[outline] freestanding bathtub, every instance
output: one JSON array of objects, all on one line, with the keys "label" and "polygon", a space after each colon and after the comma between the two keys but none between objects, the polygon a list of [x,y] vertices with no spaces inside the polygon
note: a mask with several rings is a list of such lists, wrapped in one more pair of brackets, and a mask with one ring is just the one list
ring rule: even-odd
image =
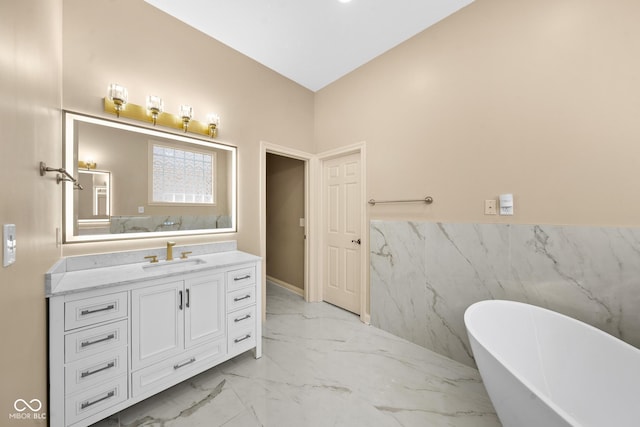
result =
[{"label": "freestanding bathtub", "polygon": [[474,303],[465,311],[464,320],[474,356],[489,396],[504,427],[553,427],[557,426],[610,427],[640,426],[640,350],[608,334],[582,322],[549,310],[527,304],[509,301],[491,300]]}]

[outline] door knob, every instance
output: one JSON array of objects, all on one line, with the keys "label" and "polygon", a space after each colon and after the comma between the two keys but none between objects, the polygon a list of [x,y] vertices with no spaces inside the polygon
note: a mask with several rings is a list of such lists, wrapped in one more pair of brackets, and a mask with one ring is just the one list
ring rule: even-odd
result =
[{"label": "door knob", "polygon": [[350,241],[353,243],[357,243],[355,244],[361,245],[361,239],[356,239],[358,240],[354,240]]}]

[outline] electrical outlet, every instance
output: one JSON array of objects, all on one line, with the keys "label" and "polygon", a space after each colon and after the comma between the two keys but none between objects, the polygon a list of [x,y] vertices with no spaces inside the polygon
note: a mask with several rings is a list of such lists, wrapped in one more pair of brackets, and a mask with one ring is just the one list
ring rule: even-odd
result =
[{"label": "electrical outlet", "polygon": [[496,215],[497,213],[497,203],[495,199],[490,199],[492,200],[485,200],[485,205],[484,214],[487,215]]},{"label": "electrical outlet", "polygon": [[3,254],[4,252],[3,261],[3,266],[7,267],[10,265],[15,263],[16,259],[17,244],[16,235],[16,228],[15,224],[4,224],[3,229]]}]

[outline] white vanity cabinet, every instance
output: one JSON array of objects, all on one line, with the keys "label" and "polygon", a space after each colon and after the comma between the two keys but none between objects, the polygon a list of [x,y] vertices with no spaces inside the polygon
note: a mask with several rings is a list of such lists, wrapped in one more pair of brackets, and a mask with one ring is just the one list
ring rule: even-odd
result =
[{"label": "white vanity cabinet", "polygon": [[62,274],[56,288],[49,292],[49,379],[50,395],[48,417],[52,427],[82,427],[87,426],[250,349],[255,349],[256,358],[261,356],[260,296],[257,288],[260,266],[259,257],[234,251],[234,254],[202,256],[204,261],[199,269],[188,268],[182,273],[156,274],[150,279],[147,272],[136,276],[138,270],[128,266],[135,274],[121,273],[126,279],[109,284],[105,278],[96,286],[78,286],[79,281],[103,273],[94,268],[93,275],[85,271]]},{"label": "white vanity cabinet", "polygon": [[182,378],[192,370],[225,357],[226,353],[225,332],[225,322],[226,318],[224,294],[225,290],[224,273],[209,274],[211,275],[190,277],[184,280],[151,285],[131,291],[132,363],[132,393],[134,397],[147,396],[177,378]]},{"label": "white vanity cabinet", "polygon": [[228,313],[227,318],[228,329],[227,338],[228,352],[232,355],[236,355],[256,346],[256,278],[254,266],[234,270],[227,272],[227,309]]},{"label": "white vanity cabinet", "polygon": [[128,292],[118,292],[101,295],[91,294],[87,295],[79,294],[67,299],[57,308],[63,313],[64,323],[56,328],[59,351],[56,358],[63,368],[57,370],[59,380],[62,384],[58,391],[64,398],[64,407],[65,417],[69,425],[95,414],[124,401],[128,398],[127,376],[128,332]]}]

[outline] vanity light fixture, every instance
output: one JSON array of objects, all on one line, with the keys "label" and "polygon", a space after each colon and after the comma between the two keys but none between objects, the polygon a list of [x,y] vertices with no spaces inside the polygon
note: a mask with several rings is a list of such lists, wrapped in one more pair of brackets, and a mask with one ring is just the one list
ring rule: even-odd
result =
[{"label": "vanity light fixture", "polygon": [[79,162],[78,160],[78,169],[83,169],[90,170],[95,169],[97,168],[97,164],[96,162],[92,160],[88,160],[84,161],[80,160]]},{"label": "vanity light fixture", "polygon": [[119,117],[121,112],[124,108],[128,101],[128,92],[126,88],[116,83],[111,83],[108,87],[107,95],[110,101],[112,101],[115,106],[116,115]]},{"label": "vanity light fixture", "polygon": [[217,130],[219,126],[220,122],[220,118],[217,114],[211,113],[207,115],[207,120],[209,131],[209,136],[213,138],[217,137]]},{"label": "vanity light fixture", "polygon": [[181,117],[183,125],[183,129],[185,133],[187,132],[189,123],[190,122],[193,115],[193,110],[191,106],[184,104],[180,106],[179,111],[179,116]]},{"label": "vanity light fixture", "polygon": [[[134,120],[170,128],[214,138],[218,136],[218,132],[220,121],[218,114],[208,114],[205,121],[200,121],[193,119],[193,108],[188,105],[181,105],[178,114],[172,114],[164,111],[164,100],[158,96],[152,95],[147,96],[145,105],[138,105],[128,102],[128,96],[126,88],[116,84],[111,84],[108,89],[108,93],[104,100],[104,112],[114,114],[118,117]],[[126,103],[126,109],[123,107]]]},{"label": "vanity light fixture", "polygon": [[155,126],[157,122],[158,114],[163,112],[164,108],[163,101],[159,96],[151,95],[147,96],[146,106],[147,110],[151,113],[153,125]]}]

